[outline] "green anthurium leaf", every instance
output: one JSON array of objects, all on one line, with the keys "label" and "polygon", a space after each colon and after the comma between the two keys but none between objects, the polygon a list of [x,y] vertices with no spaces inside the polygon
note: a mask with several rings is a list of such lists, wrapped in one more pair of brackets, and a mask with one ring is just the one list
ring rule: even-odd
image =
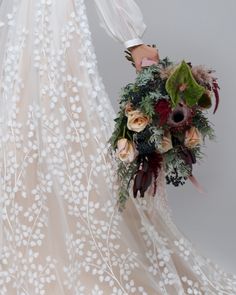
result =
[{"label": "green anthurium leaf", "polygon": [[187,63],[184,60],[175,70],[169,78],[166,83],[166,89],[171,99],[174,106],[177,105],[180,100],[180,99],[184,99],[187,105],[191,106],[195,105],[205,92],[205,88],[198,84],[194,78],[192,74],[191,70]]}]

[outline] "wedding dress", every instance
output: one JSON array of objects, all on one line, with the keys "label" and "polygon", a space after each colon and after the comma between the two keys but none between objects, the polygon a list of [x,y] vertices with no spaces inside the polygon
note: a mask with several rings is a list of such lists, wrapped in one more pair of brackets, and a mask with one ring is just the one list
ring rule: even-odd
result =
[{"label": "wedding dress", "polygon": [[[144,295],[181,295],[188,294],[225,295],[236,294],[236,276],[225,273],[208,259],[199,255],[192,244],[177,228],[173,222],[166,198],[164,174],[160,175],[157,195],[154,199],[150,193],[145,200],[130,198],[124,213],[118,212],[116,205],[118,182],[116,178],[115,161],[109,153],[107,141],[113,129],[115,113],[104,89],[98,70],[83,0],[2,0],[0,8],[0,202],[0,295],[123,295],[127,294]],[[140,10],[132,0],[95,0],[103,26],[115,38],[125,43],[126,47],[141,44],[141,38],[145,28]]]}]

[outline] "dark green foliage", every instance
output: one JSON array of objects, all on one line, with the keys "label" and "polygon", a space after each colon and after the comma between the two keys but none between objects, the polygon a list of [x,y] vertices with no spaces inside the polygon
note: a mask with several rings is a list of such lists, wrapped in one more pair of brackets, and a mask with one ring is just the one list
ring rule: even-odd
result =
[{"label": "dark green foliage", "polygon": [[115,119],[115,123],[116,122],[114,131],[110,139],[109,138],[109,142],[114,149],[116,149],[118,139],[123,136],[124,130],[125,128],[126,130],[127,121],[127,117],[123,114],[125,113],[120,112],[118,117]]},{"label": "dark green foliage", "polygon": [[204,113],[199,110],[196,110],[195,114],[192,120],[193,125],[199,130],[205,140],[206,136],[207,137],[211,140],[214,140],[215,138],[215,132],[212,126],[212,122],[211,124],[207,117],[205,117]]},{"label": "dark green foliage", "polygon": [[119,197],[118,202],[119,210],[122,211],[125,209],[125,205],[127,201],[130,196],[129,185],[130,187],[130,182],[135,174],[135,173],[137,169],[137,163],[135,162],[129,164],[119,161],[118,170],[117,170],[119,182],[120,182],[119,193],[118,192]]}]

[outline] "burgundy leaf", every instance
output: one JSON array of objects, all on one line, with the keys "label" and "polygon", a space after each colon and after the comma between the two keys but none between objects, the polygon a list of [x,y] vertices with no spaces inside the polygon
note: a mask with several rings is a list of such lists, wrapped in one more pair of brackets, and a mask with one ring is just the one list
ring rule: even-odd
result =
[{"label": "burgundy leaf", "polygon": [[149,156],[149,162],[150,168],[154,177],[154,188],[153,195],[154,197],[157,191],[157,179],[159,175],[159,172],[162,166],[162,163],[163,159],[161,155],[161,154],[155,152]]},{"label": "burgundy leaf", "polygon": [[213,83],[213,91],[216,99],[216,103],[215,108],[213,114],[215,114],[218,108],[220,99],[219,94],[219,90],[220,88],[216,80],[214,80]]},{"label": "burgundy leaf", "polygon": [[189,150],[189,153],[192,159],[192,163],[195,164],[196,164],[197,160],[196,159],[196,155],[192,152],[194,151]]},{"label": "burgundy leaf", "polygon": [[143,175],[142,184],[141,188],[140,189],[140,195],[143,199],[145,193],[150,185],[151,185],[152,181],[152,172],[149,171],[147,172]]},{"label": "burgundy leaf", "polygon": [[140,167],[138,171],[137,170],[136,175],[134,179],[133,192],[134,198],[136,198],[138,194],[139,191],[140,193],[140,197],[144,197],[145,193],[152,183],[153,178],[154,180],[154,196],[156,192],[156,183],[160,168],[161,168],[162,162],[162,156],[156,152],[151,154],[146,157],[143,157],[140,161]]},{"label": "burgundy leaf", "polygon": [[142,180],[144,173],[142,170],[139,170],[136,175],[134,181],[133,192],[134,198],[136,198],[138,193],[140,190],[142,186]]}]

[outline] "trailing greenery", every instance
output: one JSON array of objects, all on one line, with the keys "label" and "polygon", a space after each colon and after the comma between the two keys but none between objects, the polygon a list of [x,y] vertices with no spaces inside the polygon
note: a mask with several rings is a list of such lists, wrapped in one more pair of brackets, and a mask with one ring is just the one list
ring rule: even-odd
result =
[{"label": "trailing greenery", "polygon": [[127,118],[123,112],[119,112],[118,116],[115,120],[115,122],[116,122],[114,131],[110,139],[109,138],[109,142],[114,149],[116,149],[118,139],[123,136],[124,128],[126,128],[127,122]]},{"label": "trailing greenery", "polygon": [[215,137],[215,132],[212,126],[213,125],[209,120],[204,114],[204,113],[198,110],[196,110],[195,116],[194,116],[192,120],[193,120],[193,125],[199,130],[202,135],[204,140],[207,136],[210,140],[214,140],[216,136]]},{"label": "trailing greenery", "polygon": [[118,177],[120,184],[118,195],[119,197],[118,202],[119,210],[122,211],[125,209],[125,205],[130,196],[129,189],[129,185],[137,169],[137,163],[135,162],[131,163],[128,165],[120,161],[119,161],[117,173],[118,173]]}]

